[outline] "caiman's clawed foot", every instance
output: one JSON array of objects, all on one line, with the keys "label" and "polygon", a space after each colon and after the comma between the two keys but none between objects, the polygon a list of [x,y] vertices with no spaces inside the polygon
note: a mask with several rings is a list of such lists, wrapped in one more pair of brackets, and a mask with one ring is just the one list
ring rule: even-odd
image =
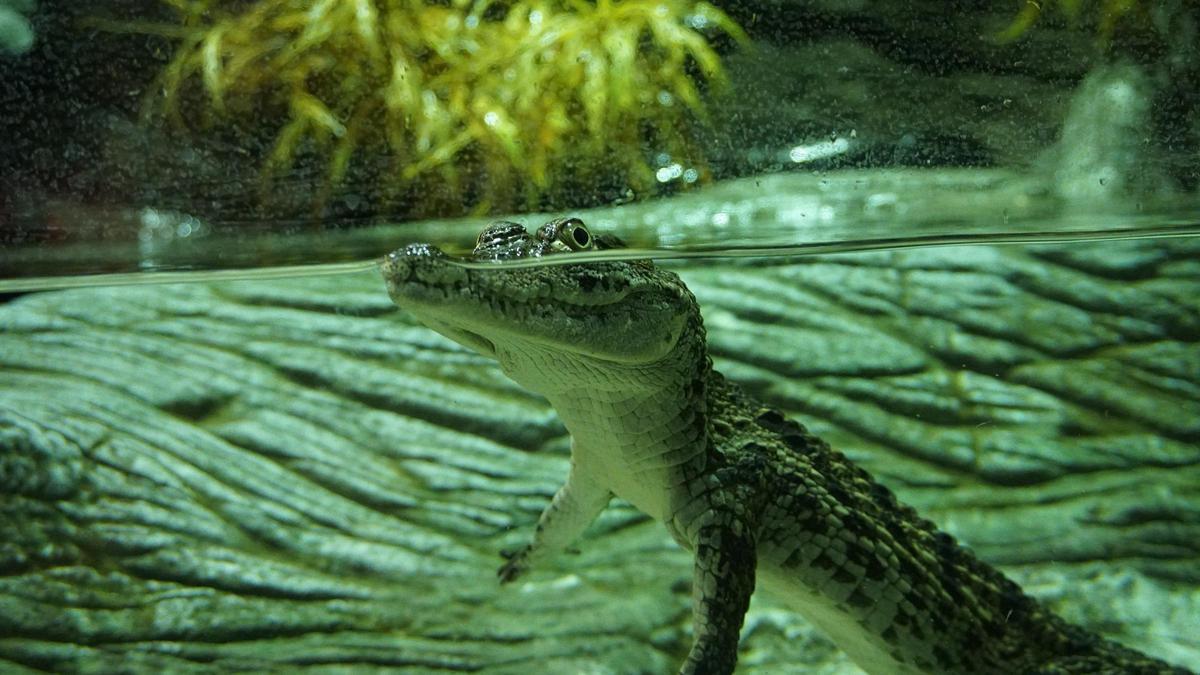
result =
[{"label": "caiman's clawed foot", "polygon": [[513,581],[529,570],[528,555],[532,547],[528,545],[518,550],[502,550],[500,555],[508,560],[497,570],[497,575],[502,585]]}]

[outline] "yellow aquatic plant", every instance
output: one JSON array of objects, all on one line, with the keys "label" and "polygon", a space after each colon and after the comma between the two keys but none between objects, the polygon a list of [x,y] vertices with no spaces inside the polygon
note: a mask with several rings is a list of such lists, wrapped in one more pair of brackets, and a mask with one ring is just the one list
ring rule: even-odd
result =
[{"label": "yellow aquatic plant", "polygon": [[634,188],[648,188],[655,178],[647,147],[676,157],[693,153],[689,131],[705,112],[698,84],[723,80],[720,58],[706,36],[719,33],[744,41],[743,31],[716,7],[698,0],[520,0],[508,3],[489,0],[256,0],[163,0],[180,12],[183,38],[162,75],[153,108],[181,120],[192,107],[180,103],[196,84],[202,86],[210,119],[256,119],[273,110],[281,121],[261,120],[279,126],[265,167],[269,176],[283,173],[302,152],[316,151],[327,158],[329,183],[340,184],[357,158],[384,156],[389,167],[384,179],[393,190],[434,184],[443,196],[471,199],[485,208],[527,204],[560,187],[585,183],[590,174],[616,171]]},{"label": "yellow aquatic plant", "polygon": [[997,41],[1003,43],[1013,42],[1026,34],[1039,19],[1047,6],[1056,6],[1070,22],[1077,22],[1087,9],[1099,4],[1099,12],[1097,20],[1097,35],[1101,43],[1106,44],[1111,38],[1117,24],[1127,15],[1136,10],[1142,9],[1140,0],[1103,0],[1099,3],[1089,0],[1022,0],[1021,8],[1008,26],[994,36]]}]

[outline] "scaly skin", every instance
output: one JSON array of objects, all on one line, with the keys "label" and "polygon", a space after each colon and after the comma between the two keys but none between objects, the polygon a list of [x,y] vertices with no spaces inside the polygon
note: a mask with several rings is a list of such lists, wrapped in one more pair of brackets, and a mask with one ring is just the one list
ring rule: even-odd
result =
[{"label": "scaly skin", "polygon": [[[698,304],[677,275],[644,262],[596,262],[525,268],[468,269],[450,263],[437,249],[418,244],[389,255],[382,267],[392,299],[430,327],[496,360],[511,378],[548,398],[572,436],[572,466],[567,480],[542,515],[530,544],[503,564],[498,575],[506,583],[572,542],[616,494],[665,524],[676,540],[694,553],[694,642],[681,673],[731,673],[735,667],[739,631],[757,579],[777,590],[870,673],[1047,673],[1187,673],[1074,626],[1047,611],[998,571],[979,560],[826,443],[776,411],[756,403],[711,368]],[[531,236],[518,224],[497,222],[482,232],[473,257],[480,261],[556,255],[617,245],[616,240],[594,239],[579,220],[552,220]]]}]

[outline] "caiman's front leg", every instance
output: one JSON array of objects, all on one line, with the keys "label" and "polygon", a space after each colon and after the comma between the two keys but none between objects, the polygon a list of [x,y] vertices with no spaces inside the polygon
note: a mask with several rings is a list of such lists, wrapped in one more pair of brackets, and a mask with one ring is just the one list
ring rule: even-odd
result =
[{"label": "caiman's front leg", "polygon": [[754,590],[757,561],[757,533],[765,496],[768,472],[763,457],[750,453],[733,465],[718,469],[702,479],[707,487],[676,512],[671,529],[686,542],[691,542],[694,556],[693,604],[694,642],[680,673],[684,675],[730,675],[735,667],[741,627]]},{"label": "caiman's front leg", "polygon": [[745,523],[733,513],[718,510],[703,515],[704,524],[700,525],[694,547],[693,611],[694,643],[681,670],[681,675],[727,675],[733,672],[736,661],[740,632],[755,584],[756,553],[754,539]]},{"label": "caiman's front leg", "polygon": [[565,484],[560,487],[549,504],[541,514],[531,542],[511,557],[497,572],[502,584],[513,581],[540,561],[551,557],[565,548],[578,538],[611,500],[612,494],[607,488],[596,481],[593,474],[581,466],[573,452],[571,469]]}]

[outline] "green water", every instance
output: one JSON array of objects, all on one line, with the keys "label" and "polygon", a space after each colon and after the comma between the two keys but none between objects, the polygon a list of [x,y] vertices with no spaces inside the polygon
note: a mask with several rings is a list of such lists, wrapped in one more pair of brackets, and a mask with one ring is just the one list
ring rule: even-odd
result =
[{"label": "green water", "polygon": [[[370,263],[293,268],[291,278],[212,279],[244,271],[182,273],[198,283],[107,287],[112,277],[68,279],[97,286],[23,295],[0,306],[0,670],[164,672],[324,669],[370,672],[673,672],[688,644],[690,558],[659,525],[617,500],[576,546],[513,587],[495,583],[500,551],[520,546],[569,468],[570,442],[546,401],[509,381],[494,363],[455,346],[393,307]],[[929,518],[1071,621],[1181,666],[1200,667],[1194,620],[1200,611],[1200,448],[1199,236],[1159,236],[1085,241],[1057,234],[1065,243],[1024,246],[916,246],[761,261],[679,259],[674,266],[701,304],[715,368],[834,445]],[[758,592],[743,631],[741,673],[861,673],[783,598]],[[137,276],[162,281],[175,272]]]},{"label": "green water", "polygon": [[[504,262],[509,266],[529,266],[603,260],[650,258],[658,260],[735,257],[798,258],[810,255],[921,247],[1002,244],[1039,244],[1195,236],[1200,233],[1200,200],[1186,195],[1139,199],[1125,198],[1098,205],[1067,202],[1045,192],[1039,174],[1006,170],[944,169],[912,169],[772,175],[735,180],[664,199],[603,208],[502,216],[534,229],[545,220],[565,213],[582,218],[594,231],[618,235],[629,249]],[[490,219],[464,218],[348,226],[331,223],[319,228],[298,229],[268,220],[258,224],[204,223],[192,217],[143,209],[130,216],[141,227],[139,236],[126,240],[88,240],[7,246],[0,249],[0,292],[88,286],[338,274],[365,269],[386,253],[411,243],[431,243],[466,262],[477,235]]]},{"label": "green water", "polygon": [[[500,262],[474,262],[462,253],[454,262],[464,266],[484,269],[497,267],[514,268],[607,261],[650,259],[661,261],[734,258],[771,258],[796,259],[812,255],[847,254],[870,251],[933,247],[962,246],[1060,244],[1189,237],[1200,236],[1200,224],[1182,224],[1156,227],[1136,227],[1093,230],[1069,229],[1041,231],[986,232],[970,234],[950,233],[870,239],[854,239],[786,245],[777,242],[749,243],[733,246],[718,243],[676,246],[672,248],[633,248],[578,253],[568,256],[511,260]],[[262,280],[357,273],[377,265],[376,259],[351,262],[219,270],[163,271],[66,276],[45,276],[16,279],[0,279],[0,292],[23,292],[97,286],[114,286],[189,282],[196,283],[232,280]],[[444,248],[455,250],[455,243],[449,243]]]}]

